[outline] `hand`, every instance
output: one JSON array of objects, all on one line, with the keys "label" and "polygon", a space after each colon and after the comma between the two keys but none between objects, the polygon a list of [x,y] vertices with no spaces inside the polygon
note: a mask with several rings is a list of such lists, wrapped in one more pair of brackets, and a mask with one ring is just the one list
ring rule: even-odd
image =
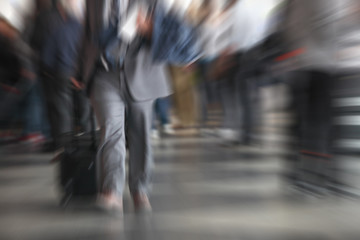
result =
[{"label": "hand", "polygon": [[183,71],[188,72],[193,72],[196,68],[196,64],[194,63],[192,63],[187,65],[183,67],[182,66]]},{"label": "hand", "polygon": [[80,90],[84,89],[84,84],[78,81],[73,77],[70,78],[70,79],[73,85],[73,88],[80,91]]},{"label": "hand", "polygon": [[136,21],[137,28],[139,33],[145,36],[150,37],[152,33],[153,23],[153,21],[151,17],[145,15],[143,11],[139,11],[137,18],[137,23]]},{"label": "hand", "polygon": [[26,69],[22,69],[21,71],[21,75],[22,77],[31,81],[35,81],[36,75],[32,72]]}]

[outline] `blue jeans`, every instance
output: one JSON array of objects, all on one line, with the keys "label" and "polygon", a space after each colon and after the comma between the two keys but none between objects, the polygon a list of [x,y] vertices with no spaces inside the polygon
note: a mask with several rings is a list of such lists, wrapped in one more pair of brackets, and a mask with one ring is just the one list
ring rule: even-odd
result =
[{"label": "blue jeans", "polygon": [[170,122],[169,117],[170,101],[169,97],[164,97],[166,98],[161,98],[156,100],[154,104],[153,124],[153,129],[157,128],[156,127],[156,119],[158,118],[160,122],[161,125],[164,125],[169,123]]},{"label": "blue jeans", "polygon": [[22,120],[23,118],[24,124],[23,135],[27,135],[33,133],[43,133],[46,137],[50,137],[50,128],[47,120],[42,93],[42,91],[40,83],[36,83],[31,89],[25,97],[22,107],[23,111]]},{"label": "blue jeans", "polygon": [[0,90],[1,99],[0,110],[0,119],[2,127],[8,128],[14,122],[21,121],[23,124],[23,135],[27,135],[33,133],[42,133],[49,138],[49,124],[48,124],[45,112],[44,103],[42,96],[41,84],[38,82],[34,83],[28,82],[30,83],[24,82],[24,84],[19,84],[20,95],[15,94]]}]

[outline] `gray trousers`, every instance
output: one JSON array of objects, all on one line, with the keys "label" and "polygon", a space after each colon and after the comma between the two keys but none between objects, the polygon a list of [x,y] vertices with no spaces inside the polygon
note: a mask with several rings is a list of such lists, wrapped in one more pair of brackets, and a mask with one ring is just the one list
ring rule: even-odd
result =
[{"label": "gray trousers", "polygon": [[91,94],[91,101],[99,124],[101,128],[101,141],[98,150],[98,180],[100,192],[105,193],[109,192],[117,194],[121,196],[123,192],[125,183],[125,175],[126,141],[128,141],[129,155],[129,188],[132,193],[138,192],[142,192],[146,193],[150,176],[150,170],[152,163],[152,156],[150,140],[150,134],[152,119],[152,111],[153,101],[134,102],[127,89],[124,73],[99,71],[95,76]]}]

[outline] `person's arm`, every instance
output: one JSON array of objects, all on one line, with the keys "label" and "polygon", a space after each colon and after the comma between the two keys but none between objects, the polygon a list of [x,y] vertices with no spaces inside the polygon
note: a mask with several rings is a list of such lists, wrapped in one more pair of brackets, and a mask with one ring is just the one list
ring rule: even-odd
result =
[{"label": "person's arm", "polygon": [[75,49],[76,53],[75,51],[73,62],[73,66],[72,73],[70,79],[71,83],[72,83],[74,88],[78,90],[82,90],[84,88],[84,84],[80,80],[80,71],[79,67],[82,62],[79,62],[80,56],[83,52],[84,50],[82,46],[85,35],[84,26],[79,23],[79,25],[74,33],[75,39],[74,38]]},{"label": "person's arm", "polygon": [[87,40],[90,36],[90,28],[89,17],[88,4],[86,4],[84,18],[82,25],[82,29],[79,41],[78,49],[78,53],[74,64],[74,68],[73,75],[70,79],[75,88],[80,89],[84,89],[86,84],[83,80],[82,75],[84,60],[85,53],[86,49],[86,42]]}]

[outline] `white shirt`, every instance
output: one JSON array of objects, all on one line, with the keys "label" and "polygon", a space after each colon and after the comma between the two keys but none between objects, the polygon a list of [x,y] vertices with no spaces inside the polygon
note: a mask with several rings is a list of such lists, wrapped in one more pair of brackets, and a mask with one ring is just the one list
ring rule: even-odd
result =
[{"label": "white shirt", "polygon": [[273,8],[281,1],[278,0],[242,0],[236,5],[233,17],[234,30],[232,36],[232,41],[234,45],[235,49],[242,50],[246,50],[251,48],[263,40],[266,36],[268,32],[267,28],[269,25],[270,17],[270,13]]},{"label": "white shirt", "polygon": [[245,51],[256,45],[258,43],[265,38],[268,32],[267,29],[270,18],[270,11],[282,0],[241,0],[224,14],[217,25],[213,23],[208,23],[203,26],[202,34],[204,45],[204,53],[205,57],[212,58],[218,55],[227,48],[231,47],[234,52],[241,50]]}]

